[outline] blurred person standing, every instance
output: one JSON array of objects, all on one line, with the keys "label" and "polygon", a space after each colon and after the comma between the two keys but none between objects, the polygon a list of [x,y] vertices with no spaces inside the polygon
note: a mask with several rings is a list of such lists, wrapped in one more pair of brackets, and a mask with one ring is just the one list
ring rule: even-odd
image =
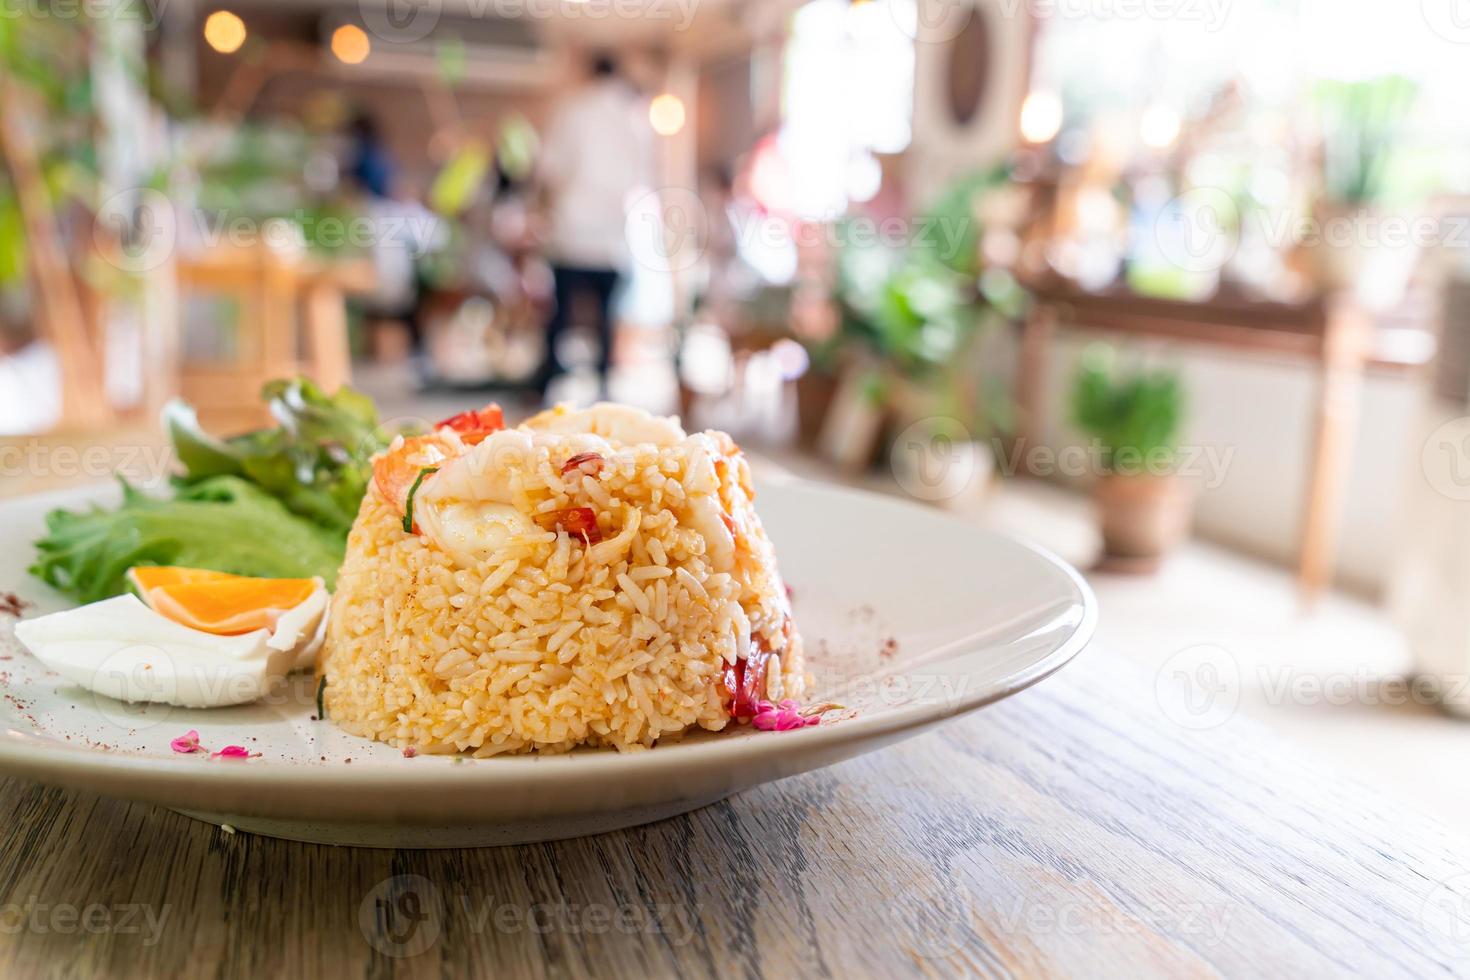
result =
[{"label": "blurred person standing", "polygon": [[539,169],[540,184],[550,197],[551,215],[548,249],[555,281],[555,308],[547,327],[547,350],[538,381],[542,392],[565,368],[558,358],[557,343],[569,324],[579,297],[593,300],[600,347],[598,370],[605,393],[612,352],[612,302],[616,288],[627,272],[630,259],[625,227],[628,203],[641,190],[652,187],[654,154],[653,131],[648,120],[646,102],[609,55],[593,58],[590,81],[556,108],[545,142]]},{"label": "blurred person standing", "polygon": [[375,198],[390,198],[398,167],[381,135],[379,128],[374,118],[363,111],[352,118],[347,129],[348,149],[346,172],[365,193]]},{"label": "blurred person standing", "polygon": [[372,226],[371,254],[375,272],[375,291],[367,299],[365,311],[370,318],[402,321],[409,334],[411,364],[422,387],[432,386],[436,375],[427,348],[423,320],[425,286],[419,264],[426,253],[443,245],[448,233],[439,217],[421,203],[418,193],[408,185],[381,134],[375,120],[364,112],[353,119],[348,134],[349,145],[346,171],[364,195],[363,208]]}]

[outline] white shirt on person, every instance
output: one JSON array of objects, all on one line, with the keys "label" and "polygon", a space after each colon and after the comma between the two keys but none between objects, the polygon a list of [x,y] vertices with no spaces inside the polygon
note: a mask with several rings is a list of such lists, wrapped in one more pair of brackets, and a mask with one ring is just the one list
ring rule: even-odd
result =
[{"label": "white shirt on person", "polygon": [[549,253],[559,264],[590,268],[623,269],[629,261],[626,225],[629,204],[653,185],[654,142],[645,102],[627,83],[615,78],[602,78],[569,97],[555,112],[544,143],[540,171],[552,197]]}]

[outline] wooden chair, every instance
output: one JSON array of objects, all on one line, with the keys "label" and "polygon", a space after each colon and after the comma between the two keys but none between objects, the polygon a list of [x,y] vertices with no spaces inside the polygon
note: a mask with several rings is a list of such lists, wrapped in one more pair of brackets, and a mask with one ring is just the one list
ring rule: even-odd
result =
[{"label": "wooden chair", "polygon": [[350,382],[350,357],[345,294],[372,288],[372,266],[360,261],[327,262],[280,253],[264,247],[218,249],[179,261],[181,352],[181,394],[196,407],[205,426],[224,432],[245,430],[270,422],[258,395],[264,382],[303,373],[330,391]]}]

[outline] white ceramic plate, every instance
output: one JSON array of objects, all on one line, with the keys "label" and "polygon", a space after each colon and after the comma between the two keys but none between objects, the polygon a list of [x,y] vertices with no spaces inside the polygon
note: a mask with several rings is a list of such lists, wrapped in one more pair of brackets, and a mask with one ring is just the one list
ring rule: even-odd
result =
[{"label": "white ceramic plate", "polygon": [[[454,761],[443,757],[404,758],[398,750],[346,734],[327,722],[314,721],[313,680],[301,674],[270,702],[214,711],[127,705],[91,694],[50,673],[13,640],[10,617],[0,616],[0,772],[165,806],[247,831],[310,841],[373,846],[469,846],[545,840],[617,829],[686,812],[747,788],[869,752],[1017,692],[1059,668],[1083,648],[1095,627],[1095,599],[1076,572],[1049,554],[912,504],[810,483],[783,481],[761,484],[757,505],[776,546],[817,680],[816,696],[851,708],[832,722],[791,732],[732,731],[698,736],[643,752],[585,751],[558,756]],[[65,607],[68,601],[24,573],[48,509],[115,499],[106,488],[0,502],[0,592],[12,591],[35,604],[28,616]],[[245,761],[174,754],[169,741],[193,728],[207,747],[241,744],[260,756]]]}]

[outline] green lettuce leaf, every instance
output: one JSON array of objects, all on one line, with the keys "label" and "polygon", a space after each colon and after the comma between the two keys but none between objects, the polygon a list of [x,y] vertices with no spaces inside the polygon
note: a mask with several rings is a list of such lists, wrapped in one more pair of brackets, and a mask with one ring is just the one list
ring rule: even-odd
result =
[{"label": "green lettuce leaf", "polygon": [[177,488],[174,500],[150,497],[123,481],[124,503],[114,511],[96,507],[84,512],[54,511],[47,516],[48,535],[36,542],[37,559],[30,569],[32,574],[85,604],[127,592],[126,570],[134,565],[177,565],[259,577],[322,577],[332,589],[345,549],[345,533],[317,525],[291,512],[284,504],[244,478],[220,474]]},{"label": "green lettuce leaf", "polygon": [[224,474],[251,482],[278,499],[292,512],[345,535],[354,521],[370,475],[369,457],[389,443],[395,433],[379,425],[372,400],[346,386],[330,396],[308,379],[301,378],[268,382],[262,392],[277,426],[222,440],[203,431],[192,408],[180,401],[171,402],[163,416],[177,456],[185,471],[179,482],[186,486]]}]

